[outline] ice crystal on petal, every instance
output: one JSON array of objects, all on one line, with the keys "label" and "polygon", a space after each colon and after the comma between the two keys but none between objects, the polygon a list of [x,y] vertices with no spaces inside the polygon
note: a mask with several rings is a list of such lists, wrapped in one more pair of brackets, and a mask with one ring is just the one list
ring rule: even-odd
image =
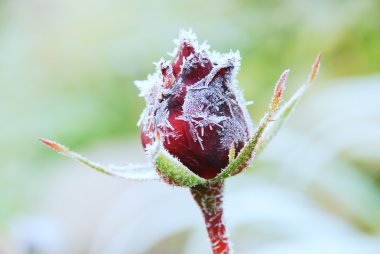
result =
[{"label": "ice crystal on petal", "polygon": [[[136,86],[140,91],[139,95],[140,97],[144,97],[147,101],[147,102],[154,97],[156,93],[151,93],[158,88],[159,88],[157,82],[159,77],[158,73],[153,73],[155,74],[149,74],[147,78],[147,80],[143,80],[143,81],[138,80],[134,82]],[[156,89],[153,88],[156,86]]]},{"label": "ice crystal on petal", "polygon": [[[161,129],[161,130],[160,134],[164,141],[169,137],[176,137],[181,134],[179,134],[175,132],[174,128],[168,120],[169,114],[168,107],[167,109],[168,104],[167,100],[163,100],[155,110],[156,111],[154,121],[155,119],[155,126]],[[169,138],[167,142],[170,142]]]},{"label": "ice crystal on petal", "polygon": [[222,125],[222,130],[218,132],[224,131],[222,132],[224,132],[222,136],[221,143],[224,147],[231,147],[231,144],[236,144],[240,140],[246,140],[248,135],[247,135],[246,131],[245,126],[242,126],[234,121],[230,119],[228,120],[223,122]]},{"label": "ice crystal on petal", "polygon": [[243,98],[242,92],[238,89],[235,77],[240,65],[240,55],[238,51],[222,54],[215,52],[210,52],[207,43],[198,43],[195,35],[190,31],[182,31],[179,38],[176,42],[177,47],[173,53],[173,60],[169,62],[162,59],[156,63],[156,73],[149,76],[146,82],[135,82],[140,90],[140,96],[144,96],[147,106],[141,117],[141,138],[144,148],[156,140],[156,135],[159,134],[163,143],[163,147],[191,170],[197,174],[199,169],[208,170],[207,177],[215,176],[223,168],[228,164],[228,153],[233,142],[238,152],[252,133],[251,121],[245,107],[247,103]]},{"label": "ice crystal on petal", "polygon": [[[223,147],[230,147],[231,143],[246,139],[246,135],[240,135],[241,131],[234,128],[230,128],[233,124],[224,124],[224,122],[233,122],[235,117],[237,102],[233,92],[229,88],[229,77],[231,70],[223,70],[223,68],[234,68],[231,66],[226,66],[213,70],[204,80],[192,86],[187,88],[187,92],[183,106],[183,114],[177,118],[188,122],[193,140],[199,143],[203,150],[202,139],[204,128],[208,128],[212,131],[215,126],[219,127],[219,133],[222,137],[227,134],[230,138],[226,139],[231,141],[228,145],[223,141]],[[226,71],[226,75],[215,77],[216,73],[221,70]],[[241,128],[245,129],[245,125]],[[232,135],[226,133],[232,133]],[[232,139],[231,137],[236,137]]]}]

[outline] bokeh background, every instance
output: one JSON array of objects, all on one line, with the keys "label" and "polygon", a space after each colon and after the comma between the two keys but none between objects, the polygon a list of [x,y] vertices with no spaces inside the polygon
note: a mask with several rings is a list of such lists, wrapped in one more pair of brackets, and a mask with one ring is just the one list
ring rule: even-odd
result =
[{"label": "bokeh background", "polygon": [[208,241],[200,213],[186,190],[170,187],[160,182],[130,182],[101,175],[56,154],[40,144],[36,138],[43,137],[56,140],[97,161],[118,163],[144,161],[144,155],[139,143],[136,123],[145,105],[132,81],[143,79],[155,69],[152,63],[173,50],[173,42],[181,28],[192,28],[201,42],[207,40],[213,49],[224,52],[239,49],[243,58],[238,79],[247,99],[255,102],[249,109],[256,124],[267,106],[275,83],[283,69],[292,68],[285,97],[289,97],[306,78],[318,51],[324,53],[320,75],[284,128],[249,171],[229,180],[226,187],[226,218],[237,253],[276,254],[283,253],[380,254],[380,2],[376,0],[264,1],[237,0],[181,1],[99,0],[2,0],[0,6],[0,253],[50,253],[129,253],[133,254],[146,253],[209,253]]}]

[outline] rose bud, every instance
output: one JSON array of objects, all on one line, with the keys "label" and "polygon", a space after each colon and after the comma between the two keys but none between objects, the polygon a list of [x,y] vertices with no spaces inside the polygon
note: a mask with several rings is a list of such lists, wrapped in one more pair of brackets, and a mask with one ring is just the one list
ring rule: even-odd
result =
[{"label": "rose bud", "polygon": [[162,179],[170,184],[189,187],[192,195],[203,214],[214,254],[230,253],[231,248],[223,218],[223,188],[225,179],[241,172],[248,167],[256,154],[260,153],[276,134],[297,104],[318,73],[321,58],[320,53],[313,66],[309,78],[285,104],[280,107],[287,77],[289,70],[284,71],[275,86],[274,93],[267,112],[262,118],[254,131],[242,94],[237,88],[235,77],[239,66],[240,58],[239,53],[220,54],[209,51],[206,44],[198,45],[195,35],[190,32],[182,32],[172,61],[161,60],[157,65],[157,71],[145,81],[135,81],[146,101],[146,106],[140,118],[142,144],[149,159],[149,163],[118,166],[105,166],[90,160],[62,145],[50,140],[39,139],[45,144],[63,155],[74,159],[102,173],[127,179],[140,180],[151,180]]},{"label": "rose bud", "polygon": [[158,136],[162,140],[163,148],[171,155],[176,158],[186,167],[197,175],[205,179],[211,179],[218,175],[229,164],[229,151],[233,146],[237,154],[242,148],[252,134],[251,121],[246,109],[246,103],[237,87],[235,78],[240,62],[239,52],[224,54],[211,53],[205,44],[198,45],[195,36],[190,32],[183,32],[178,43],[174,59],[169,62],[162,60],[157,64],[157,72],[149,77],[147,81],[140,81],[136,82],[146,100],[147,106],[142,115],[141,122],[141,138],[142,144],[145,149],[149,148]]}]

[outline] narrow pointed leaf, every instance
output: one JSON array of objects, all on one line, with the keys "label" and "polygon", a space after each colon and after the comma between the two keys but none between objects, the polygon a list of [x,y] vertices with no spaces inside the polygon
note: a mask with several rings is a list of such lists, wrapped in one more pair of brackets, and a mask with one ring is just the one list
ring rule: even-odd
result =
[{"label": "narrow pointed leaf", "polygon": [[307,82],[307,84],[309,84],[313,82],[317,75],[320,67],[321,59],[322,56],[320,52],[317,56],[317,57],[312,67],[312,70],[309,76],[309,78]]},{"label": "narrow pointed leaf", "polygon": [[273,112],[277,111],[278,109],[278,107],[282,100],[282,95],[285,89],[285,83],[287,78],[290,71],[289,69],[288,69],[283,72],[278,81],[276,84],[274,91],[274,95],[273,95],[270,107],[270,111]]},{"label": "narrow pointed leaf", "polygon": [[76,160],[102,173],[113,176],[120,177],[125,179],[136,180],[156,180],[160,178],[154,169],[153,166],[147,163],[143,164],[133,164],[122,166],[115,166],[113,165],[105,166],[95,162],[93,162],[84,157],[79,154],[72,151],[66,147],[56,142],[40,138],[40,141],[54,150],[61,154],[65,156]]},{"label": "narrow pointed leaf", "polygon": [[266,128],[264,132],[263,137],[259,142],[256,151],[257,154],[260,153],[276,134],[286,121],[290,114],[295,108],[307,89],[310,85],[315,79],[320,66],[321,56],[320,52],[317,57],[315,62],[312,67],[312,70],[306,83],[301,86],[295,93],[288,102],[285,103],[273,117],[273,121],[271,121]]}]

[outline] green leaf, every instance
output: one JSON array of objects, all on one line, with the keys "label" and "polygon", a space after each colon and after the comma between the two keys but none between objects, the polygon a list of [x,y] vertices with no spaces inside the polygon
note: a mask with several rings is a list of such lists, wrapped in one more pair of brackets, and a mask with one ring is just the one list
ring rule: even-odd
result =
[{"label": "green leaf", "polygon": [[77,153],[72,151],[66,147],[56,142],[47,140],[41,138],[40,141],[59,153],[65,156],[76,160],[102,173],[109,175],[131,180],[158,180],[159,176],[153,167],[153,165],[147,163],[143,164],[133,164],[122,166],[116,166],[112,165],[106,166],[100,164],[89,160],[83,156]]},{"label": "green leaf", "polygon": [[264,131],[263,136],[259,142],[256,149],[256,154],[260,153],[278,132],[283,125],[286,121],[291,112],[292,112],[297,105],[300,100],[306,89],[306,85],[302,85],[298,90],[292,97],[292,98],[281,107],[277,114],[274,115],[272,121],[266,127]]},{"label": "green leaf", "polygon": [[298,104],[307,89],[315,79],[318,73],[320,65],[321,57],[319,53],[312,67],[312,70],[306,83],[301,86],[293,95],[290,100],[283,105],[278,112],[274,115],[272,120],[266,127],[264,131],[263,136],[260,140],[255,150],[256,154],[260,153],[278,132],[283,125],[286,121],[290,114]]}]

